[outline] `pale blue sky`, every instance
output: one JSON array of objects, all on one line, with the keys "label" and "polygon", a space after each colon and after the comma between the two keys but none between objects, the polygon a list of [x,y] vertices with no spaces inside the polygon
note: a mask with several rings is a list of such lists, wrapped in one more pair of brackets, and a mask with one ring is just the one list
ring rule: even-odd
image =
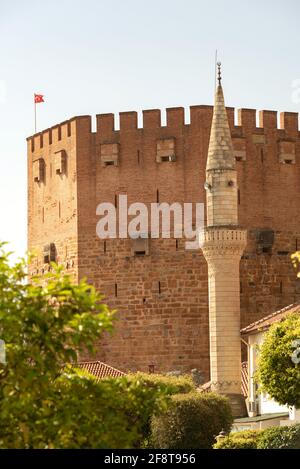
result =
[{"label": "pale blue sky", "polygon": [[299,111],[300,103],[292,99],[293,82],[300,78],[299,46],[300,42],[300,2],[296,0],[146,0],[39,0],[0,0],[0,239],[10,241],[10,247],[20,255],[26,251],[27,223],[26,136],[33,134],[33,92],[45,94],[45,103],[38,105],[38,129],[46,128],[75,115],[125,111],[213,103],[214,52],[217,47],[223,66],[223,81],[227,106],[293,111]]}]

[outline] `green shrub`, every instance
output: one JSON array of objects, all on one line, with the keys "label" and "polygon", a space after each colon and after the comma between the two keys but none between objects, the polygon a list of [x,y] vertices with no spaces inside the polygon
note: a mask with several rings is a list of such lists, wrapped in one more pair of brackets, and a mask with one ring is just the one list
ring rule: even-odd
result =
[{"label": "green shrub", "polygon": [[259,449],[300,449],[300,424],[295,425],[278,427],[272,427],[267,429],[263,431],[261,436],[259,439],[257,447]]},{"label": "green shrub", "polygon": [[[129,383],[134,382],[141,382],[148,393],[152,391],[159,395],[162,394],[165,396],[165,411],[170,401],[170,396],[176,394],[186,393],[196,390],[191,376],[175,376],[155,374],[150,374],[139,372],[136,373],[127,375],[127,379]],[[151,419],[152,415],[148,415],[148,417],[143,419],[143,425],[140,439],[136,443],[136,447],[149,447],[150,443],[151,423]]]},{"label": "green shrub", "polygon": [[258,440],[262,432],[259,430],[247,430],[231,433],[227,436],[221,439],[214,445],[214,449],[257,449]]},{"label": "green shrub", "polygon": [[272,325],[265,335],[264,340],[260,348],[258,360],[258,368],[256,374],[256,380],[260,385],[262,391],[266,392],[275,400],[280,404],[300,407],[300,367],[298,362],[297,364],[298,354],[296,345],[300,335],[300,318],[299,314],[293,314],[283,321]]},{"label": "green shrub", "polygon": [[144,385],[150,388],[153,387],[166,389],[169,395],[177,394],[188,393],[195,390],[195,386],[193,382],[192,377],[188,375],[184,376],[175,376],[156,374],[151,374],[140,372],[135,373],[131,373],[127,375],[129,382],[132,378],[135,382],[136,379],[140,379],[143,381]]},{"label": "green shrub", "polygon": [[153,447],[163,449],[200,449],[211,448],[215,442],[215,438],[221,430],[229,431],[233,422],[232,414],[229,402],[226,398],[213,393],[201,394],[197,392],[191,392],[186,394],[178,394],[173,396],[169,408],[161,414],[152,417],[151,426],[151,443]]}]

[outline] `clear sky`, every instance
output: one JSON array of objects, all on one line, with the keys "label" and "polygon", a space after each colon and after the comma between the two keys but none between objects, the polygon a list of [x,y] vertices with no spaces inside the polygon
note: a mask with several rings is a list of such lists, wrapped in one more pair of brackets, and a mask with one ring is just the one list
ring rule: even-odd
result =
[{"label": "clear sky", "polygon": [[300,34],[300,0],[89,0],[0,0],[0,239],[9,241],[11,249],[22,255],[26,249],[27,227],[27,201],[26,138],[34,131],[33,92],[45,94],[45,103],[38,105],[38,131],[76,115],[137,110],[201,104],[212,104],[214,85],[214,52],[218,49],[223,71],[223,82],[227,106],[299,112],[300,99],[292,99],[296,84],[300,89],[300,65],[299,56]]}]

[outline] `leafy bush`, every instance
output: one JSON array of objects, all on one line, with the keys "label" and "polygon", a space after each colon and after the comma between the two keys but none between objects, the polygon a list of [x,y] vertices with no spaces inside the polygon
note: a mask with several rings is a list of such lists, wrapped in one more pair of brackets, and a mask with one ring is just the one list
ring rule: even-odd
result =
[{"label": "leafy bush", "polygon": [[291,426],[273,427],[262,430],[249,430],[232,433],[217,442],[214,446],[215,449],[300,449],[300,424]]},{"label": "leafy bush", "polygon": [[[154,374],[150,374],[139,372],[127,375],[128,382],[140,380],[146,388],[153,391],[156,390],[157,393],[162,392],[165,396],[165,406],[167,406],[170,401],[170,396],[176,394],[183,393],[187,393],[195,390],[195,386],[191,376],[177,376]],[[152,415],[148,415],[148,419],[144,419],[144,424],[142,430],[142,437],[136,445],[140,447],[150,447],[151,419]]]},{"label": "leafy bush", "polygon": [[258,441],[257,449],[300,449],[300,424],[295,425],[278,427],[272,427],[267,429],[263,431]]},{"label": "leafy bush", "polygon": [[169,395],[177,394],[188,393],[195,390],[195,386],[191,376],[187,375],[174,376],[158,374],[151,374],[140,372],[135,373],[131,373],[127,375],[129,382],[131,379],[135,380],[140,378],[143,382],[145,386],[151,388],[153,387],[157,389],[161,387],[167,389]]},{"label": "leafy bush", "polygon": [[231,433],[218,441],[214,446],[214,449],[257,449],[258,440],[262,432],[258,430],[246,430],[242,431]]},{"label": "leafy bush", "polygon": [[59,377],[52,386],[52,390],[43,406],[38,410],[35,421],[36,429],[33,434],[29,433],[26,443],[27,447],[42,448],[46,447],[55,448],[128,448],[139,447],[144,435],[144,428],[152,415],[166,409],[168,400],[168,389],[164,387],[148,387],[141,377],[133,376],[128,380],[126,376],[117,378],[109,378],[96,382],[94,377],[80,371],[75,373],[71,370],[67,371]]},{"label": "leafy bush", "polygon": [[197,449],[211,448],[215,442],[215,438],[221,430],[229,431],[233,422],[232,414],[229,402],[226,398],[213,393],[202,394],[197,392],[192,392],[185,394],[179,394],[172,396],[172,401],[168,409],[161,414],[153,417],[151,423],[151,443],[155,448],[166,449]]},{"label": "leafy bush", "polygon": [[300,315],[292,315],[285,320],[270,327],[261,346],[258,363],[257,381],[261,384],[262,390],[266,392],[279,403],[283,405],[287,404],[293,406],[300,407],[300,364],[293,361],[292,358],[295,353],[297,354],[296,341],[300,339]]}]

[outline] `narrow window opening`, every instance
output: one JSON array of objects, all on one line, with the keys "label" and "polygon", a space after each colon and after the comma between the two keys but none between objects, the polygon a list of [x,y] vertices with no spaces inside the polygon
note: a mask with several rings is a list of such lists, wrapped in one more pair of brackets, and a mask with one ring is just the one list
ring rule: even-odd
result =
[{"label": "narrow window opening", "polygon": [[104,166],[116,165],[115,164],[115,162],[113,161],[106,161],[105,163],[104,161]]},{"label": "narrow window opening", "polygon": [[160,295],[161,293],[161,283],[159,280],[158,285],[158,291]]},{"label": "narrow window opening", "polygon": [[115,194],[115,206],[117,209],[118,205],[118,201],[117,194]]},{"label": "narrow window opening", "polygon": [[260,152],[261,160],[262,164],[264,161],[264,149],[262,148],[260,148]]},{"label": "narrow window opening", "polygon": [[239,188],[237,192],[238,198],[238,205],[240,205],[241,201],[240,193],[240,189]]},{"label": "narrow window opening", "polygon": [[177,251],[179,247],[179,243],[177,238],[176,241],[176,245],[175,243],[176,247],[176,249]]},{"label": "narrow window opening", "polygon": [[159,191],[157,188],[156,195],[156,202],[159,203]]},{"label": "narrow window opening", "polygon": [[141,257],[146,255],[146,251],[145,250],[141,250],[139,251],[135,251],[135,256],[137,257]]},{"label": "narrow window opening", "polygon": [[115,297],[119,296],[118,295],[118,287],[116,282],[115,284]]}]

